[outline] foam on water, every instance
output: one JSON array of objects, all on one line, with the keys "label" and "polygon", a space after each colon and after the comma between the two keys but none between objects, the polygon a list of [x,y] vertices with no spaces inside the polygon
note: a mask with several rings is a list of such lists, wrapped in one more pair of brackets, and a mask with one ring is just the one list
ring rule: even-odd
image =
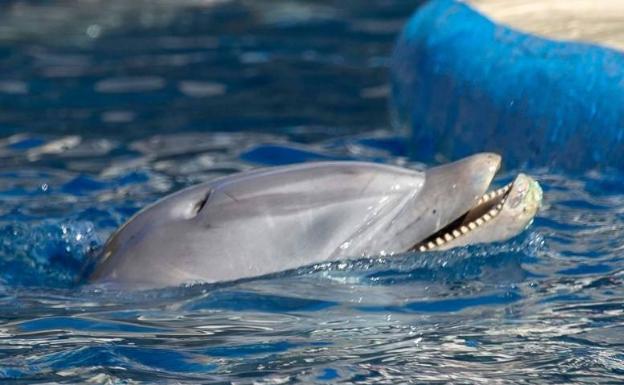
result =
[{"label": "foam on water", "polygon": [[[409,254],[323,264],[238,282],[133,292],[84,284],[84,273],[108,235],[141,207],[178,188],[252,167],[322,159],[361,159],[420,167],[406,158],[408,141],[386,129],[385,63],[395,36],[414,4],[403,2],[325,2],[318,10],[307,3],[219,2],[187,1],[183,6],[167,8],[178,17],[136,24],[140,9],[120,5],[116,15],[126,15],[127,25],[92,21],[99,14],[83,9],[77,22],[52,23],[50,36],[34,34],[19,23],[3,23],[0,93],[0,240],[0,379],[20,383],[245,383],[268,384],[307,383],[512,383],[617,383],[624,380],[623,336],[624,278],[621,253],[624,230],[624,174],[604,172],[569,175],[546,169],[523,170],[538,179],[544,190],[545,205],[528,231],[510,242],[469,247],[438,253]],[[497,181],[501,186],[512,178],[515,170],[506,170]],[[100,32],[81,25],[102,25]]]}]

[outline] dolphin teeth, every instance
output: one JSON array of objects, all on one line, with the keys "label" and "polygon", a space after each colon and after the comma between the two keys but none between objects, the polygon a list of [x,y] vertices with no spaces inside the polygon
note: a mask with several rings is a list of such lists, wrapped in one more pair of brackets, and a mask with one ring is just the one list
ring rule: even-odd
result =
[{"label": "dolphin teeth", "polygon": [[493,191],[488,192],[482,195],[477,202],[477,205],[480,205],[507,193],[511,188],[513,183],[508,183],[508,184]]},{"label": "dolphin teeth", "polygon": [[484,194],[478,199],[477,206],[484,204],[496,198],[500,199],[498,203],[487,212],[480,217],[464,225],[462,225],[436,238],[416,246],[420,252],[430,251],[472,231],[490,221],[499,214],[502,210],[507,198],[506,194],[511,190],[513,183],[509,183],[509,184]]}]

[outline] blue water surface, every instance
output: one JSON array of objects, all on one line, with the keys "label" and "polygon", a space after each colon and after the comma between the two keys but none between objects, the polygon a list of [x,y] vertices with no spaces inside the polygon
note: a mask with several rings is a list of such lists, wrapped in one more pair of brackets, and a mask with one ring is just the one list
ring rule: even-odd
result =
[{"label": "blue water surface", "polygon": [[[388,61],[396,35],[419,1],[397,0],[352,1],[220,0],[50,2],[52,1],[3,1],[0,12],[0,381],[18,384],[55,383],[148,384],[282,384],[307,383],[402,384],[406,383],[507,384],[621,383],[624,379],[624,262],[621,255],[624,226],[624,174],[592,171],[573,175],[549,168],[525,170],[536,177],[544,188],[545,204],[530,230],[509,242],[428,253],[322,264],[240,282],[133,292],[89,285],[83,279],[107,236],[141,207],[179,188],[252,167],[316,160],[357,159],[420,167],[409,155],[409,143],[388,126]],[[517,170],[504,170],[498,183],[508,181]]]}]

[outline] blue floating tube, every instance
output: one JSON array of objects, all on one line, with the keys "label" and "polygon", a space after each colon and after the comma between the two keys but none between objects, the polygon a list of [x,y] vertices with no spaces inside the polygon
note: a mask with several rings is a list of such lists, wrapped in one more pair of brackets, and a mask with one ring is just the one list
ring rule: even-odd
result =
[{"label": "blue floating tube", "polygon": [[391,65],[392,89],[392,106],[399,123],[410,130],[410,152],[415,159],[426,161],[455,159],[479,151],[494,151],[502,154],[507,167],[547,166],[573,171],[582,171],[592,168],[624,168],[624,54],[620,51],[589,43],[557,41],[518,31],[495,23],[461,1],[451,0],[433,0],[416,11],[404,29],[396,45]]}]

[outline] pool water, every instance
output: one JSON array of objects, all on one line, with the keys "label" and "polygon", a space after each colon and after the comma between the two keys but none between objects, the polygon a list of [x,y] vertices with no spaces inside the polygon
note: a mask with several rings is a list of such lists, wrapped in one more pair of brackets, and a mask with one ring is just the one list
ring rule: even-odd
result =
[{"label": "pool water", "polygon": [[[502,384],[621,383],[624,379],[624,263],[621,252],[624,233],[624,175],[612,170],[571,175],[548,169],[522,170],[538,178],[544,190],[545,205],[528,231],[511,241],[447,251],[322,264],[239,282],[131,292],[86,284],[83,277],[109,234],[141,207],[182,187],[253,167],[315,160],[356,159],[422,167],[409,157],[408,141],[389,126],[387,66],[395,36],[419,1],[396,0],[354,1],[227,1],[223,0],[46,2],[6,1],[0,9],[0,379],[14,383],[160,383],[271,384],[316,383],[397,384],[409,383]],[[503,170],[497,184],[508,182],[517,170]]]}]

